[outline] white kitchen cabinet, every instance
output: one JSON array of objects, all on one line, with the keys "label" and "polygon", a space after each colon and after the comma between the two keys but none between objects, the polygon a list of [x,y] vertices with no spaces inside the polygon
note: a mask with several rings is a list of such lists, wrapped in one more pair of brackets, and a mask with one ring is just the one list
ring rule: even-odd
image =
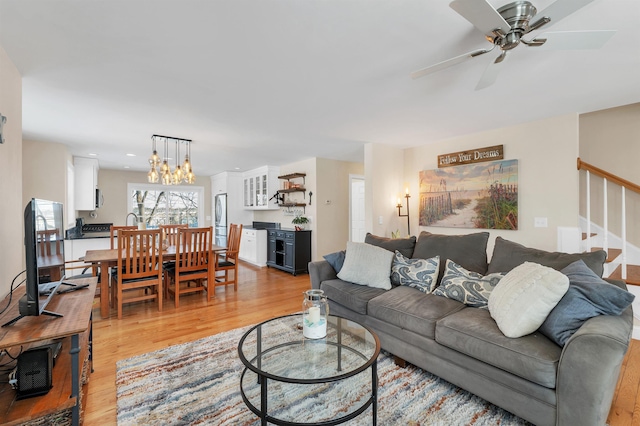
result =
[{"label": "white kitchen cabinet", "polygon": [[279,208],[277,204],[274,200],[269,201],[272,196],[279,190],[279,182],[278,177],[280,168],[272,166],[264,166],[247,172],[243,173],[243,192],[244,208],[250,210],[276,210]]},{"label": "white kitchen cabinet", "polygon": [[76,210],[83,211],[92,211],[96,209],[96,190],[98,187],[98,173],[99,167],[97,159],[78,157],[74,157],[74,206]]},{"label": "white kitchen cabinet", "polygon": [[267,230],[261,229],[243,229],[241,239],[239,257],[242,260],[261,267],[266,266],[267,254]]}]

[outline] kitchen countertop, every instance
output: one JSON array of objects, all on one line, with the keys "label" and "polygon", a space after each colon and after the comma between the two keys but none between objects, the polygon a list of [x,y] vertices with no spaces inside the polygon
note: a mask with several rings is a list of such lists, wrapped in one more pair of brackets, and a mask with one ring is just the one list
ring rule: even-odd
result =
[{"label": "kitchen countertop", "polygon": [[78,235],[74,236],[71,236],[66,239],[71,240],[88,239],[103,238],[110,238],[110,233],[94,232],[96,233],[86,233],[79,236]]}]

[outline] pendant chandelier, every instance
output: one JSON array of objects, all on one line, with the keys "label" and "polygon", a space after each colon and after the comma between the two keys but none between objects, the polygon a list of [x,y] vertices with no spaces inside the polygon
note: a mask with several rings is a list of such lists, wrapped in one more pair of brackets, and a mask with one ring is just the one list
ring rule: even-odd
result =
[{"label": "pendant chandelier", "polygon": [[[165,136],[157,135],[152,135],[152,154],[149,161],[151,168],[148,174],[148,179],[149,183],[161,183],[165,185],[177,185],[183,182],[190,184],[195,183],[196,177],[193,171],[190,161],[191,152],[190,148],[191,140]],[[172,171],[168,161],[169,143],[175,144],[175,169]],[[157,146],[158,142],[164,142],[164,154],[162,162],[157,152]],[[184,162],[180,166],[180,148],[182,144],[186,145]]]}]

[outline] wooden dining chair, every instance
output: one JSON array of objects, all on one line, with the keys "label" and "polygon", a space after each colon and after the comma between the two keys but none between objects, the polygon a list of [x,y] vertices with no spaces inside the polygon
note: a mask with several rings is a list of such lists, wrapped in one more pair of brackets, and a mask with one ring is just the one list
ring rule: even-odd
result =
[{"label": "wooden dining chair", "polygon": [[[242,232],[242,225],[230,224],[229,229],[227,247],[226,249],[215,253],[215,286],[226,286],[232,284],[234,285],[234,290],[237,290],[238,280],[238,265],[239,261],[238,257]],[[218,274],[222,271],[222,275]]]},{"label": "wooden dining chair", "polygon": [[168,246],[177,246],[178,242],[178,230],[181,229],[188,228],[188,224],[171,224],[167,225],[159,225],[159,228],[162,232],[162,238],[163,244],[165,241]]},{"label": "wooden dining chair", "polygon": [[[165,265],[165,286],[167,297],[173,295],[176,309],[179,305],[180,295],[194,292],[215,290],[215,286],[208,286],[213,280],[213,272],[210,268],[213,261],[212,249],[213,227],[195,228],[178,228],[178,238],[179,244],[175,245],[176,251],[176,259],[173,265]],[[188,285],[195,282],[195,286]]]},{"label": "wooden dining chair", "polygon": [[[155,299],[158,304],[158,310],[162,311],[163,294],[162,267],[161,231],[157,229],[153,230],[139,230],[119,230],[118,235],[118,258],[117,267],[112,273],[112,285],[115,289],[115,301],[117,305],[118,319],[122,319],[122,309],[124,303]],[[132,296],[125,298],[125,294],[132,294]],[[143,290],[150,288],[149,292]]]},{"label": "wooden dining chair", "polygon": [[117,242],[118,232],[122,230],[136,230],[139,228],[136,226],[128,226],[130,225],[122,226],[117,226],[111,225],[110,228],[110,247],[112,250],[118,247]]},{"label": "wooden dining chair", "polygon": [[59,229],[55,229],[45,230],[40,230],[36,231],[37,244],[38,248],[38,254],[43,257],[45,256],[49,256],[60,253],[60,246],[62,238],[59,234]]}]

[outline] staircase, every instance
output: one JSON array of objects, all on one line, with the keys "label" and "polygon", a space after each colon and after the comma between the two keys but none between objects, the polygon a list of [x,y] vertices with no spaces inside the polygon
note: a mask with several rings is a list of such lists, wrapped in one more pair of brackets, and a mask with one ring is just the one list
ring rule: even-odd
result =
[{"label": "staircase", "polygon": [[[627,218],[626,198],[629,190],[636,199],[640,193],[640,185],[636,184],[582,161],[578,158],[577,165],[578,170],[585,173],[585,187],[579,196],[585,200],[586,210],[586,217],[580,217],[580,226],[583,232],[582,250],[587,251],[605,250],[607,254],[604,277],[626,281],[629,290],[637,296],[633,304],[634,312],[634,324],[633,339],[640,339],[640,248],[628,242],[626,232],[628,220],[634,220]],[[597,224],[591,219],[592,205],[592,198],[597,198],[603,202],[600,207],[602,224]],[[620,235],[616,235],[608,230],[609,214],[616,215],[620,218]],[[592,191],[591,186],[593,178],[597,184],[602,184],[602,193],[598,194]],[[610,193],[615,194],[615,197],[620,199],[620,204],[609,203],[608,198]]]}]

